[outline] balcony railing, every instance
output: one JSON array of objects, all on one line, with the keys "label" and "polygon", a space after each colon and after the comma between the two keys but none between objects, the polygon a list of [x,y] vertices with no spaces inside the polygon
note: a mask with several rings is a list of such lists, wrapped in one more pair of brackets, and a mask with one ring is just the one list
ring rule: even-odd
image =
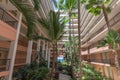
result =
[{"label": "balcony railing", "polygon": [[0,72],[3,71],[9,70],[9,68],[11,60],[9,59],[0,59]]},{"label": "balcony railing", "polygon": [[[120,12],[116,14],[109,22],[111,27],[113,26],[120,21]],[[86,41],[87,43],[89,41],[101,32],[108,27],[107,26],[106,24],[97,31],[95,32],[97,33],[95,33]],[[85,41],[84,43],[82,44],[85,44]]]},{"label": "balcony railing", "polygon": [[[113,57],[113,60],[112,58],[110,59],[84,59],[85,61],[92,62],[101,63],[106,64],[115,65],[115,61]],[[118,60],[119,64],[120,62],[120,57]]]},{"label": "balcony railing", "polygon": [[17,20],[12,17],[9,13],[2,8],[0,6],[0,20],[4,21],[6,23],[12,27],[16,29],[17,24]]}]

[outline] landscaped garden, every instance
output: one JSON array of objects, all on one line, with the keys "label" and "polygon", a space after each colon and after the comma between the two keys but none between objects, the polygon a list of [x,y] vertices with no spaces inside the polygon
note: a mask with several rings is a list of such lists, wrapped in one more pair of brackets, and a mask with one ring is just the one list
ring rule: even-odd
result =
[{"label": "landscaped garden", "polygon": [[[86,4],[86,10],[87,10],[91,13],[97,16],[98,15],[103,11],[104,16],[107,24],[108,32],[106,36],[103,41],[100,42],[99,47],[106,45],[110,45],[113,52],[117,57],[117,53],[115,50],[118,46],[119,43],[120,45],[120,35],[110,27],[110,22],[109,24],[107,13],[110,12],[110,8],[109,7],[105,7],[104,5],[109,4],[109,0],[81,0],[81,4],[80,4],[80,0],[53,0],[54,5],[57,11],[52,11],[54,10],[49,11],[49,12],[46,18],[42,18],[38,17],[37,12],[39,9],[40,1],[38,0],[33,0],[34,6],[32,6],[26,2],[29,0],[23,0],[25,1],[19,0],[10,0],[13,5],[22,13],[26,21],[28,30],[27,33],[27,37],[29,41],[32,40],[43,40],[48,41],[51,45],[53,51],[51,63],[49,69],[45,60],[40,56],[42,55],[41,52],[36,53],[36,55],[39,54],[38,58],[35,59],[31,64],[27,64],[16,70],[14,72],[13,76],[14,80],[58,80],[59,78],[59,74],[64,74],[70,76],[71,79],[69,80],[111,80],[103,76],[101,72],[94,69],[94,66],[91,66],[88,62],[82,61],[81,52],[81,40],[80,33],[81,33],[79,29],[80,29],[80,5]],[[57,42],[62,39],[63,34],[66,33],[64,30],[66,26],[67,22],[69,25],[69,29],[73,29],[72,27],[73,27],[71,22],[73,18],[78,18],[78,36],[76,36],[69,30],[69,35],[68,40],[70,41],[66,41],[64,45],[65,51],[64,60],[61,62],[59,62],[58,63],[56,54],[58,54],[58,49]],[[46,37],[42,36],[41,37],[35,28],[38,26],[42,28],[46,35]],[[68,15],[68,17],[60,17],[61,13],[61,11],[62,11]],[[118,69],[118,73],[120,69],[118,61],[116,56],[115,62],[116,60],[116,66]],[[76,12],[76,14],[72,12],[74,10],[78,10],[78,15]]]}]

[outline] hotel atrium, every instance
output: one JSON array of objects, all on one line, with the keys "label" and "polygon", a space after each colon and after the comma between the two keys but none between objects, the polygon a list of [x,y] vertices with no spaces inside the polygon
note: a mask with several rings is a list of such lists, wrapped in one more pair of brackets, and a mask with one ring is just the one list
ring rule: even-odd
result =
[{"label": "hotel atrium", "polygon": [[120,0],[0,0],[0,80],[120,80]]}]

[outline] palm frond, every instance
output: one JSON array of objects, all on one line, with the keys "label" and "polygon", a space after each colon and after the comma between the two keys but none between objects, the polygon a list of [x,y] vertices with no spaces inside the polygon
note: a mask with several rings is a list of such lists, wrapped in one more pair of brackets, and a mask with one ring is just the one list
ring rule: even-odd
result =
[{"label": "palm frond", "polygon": [[51,10],[49,13],[48,17],[45,19],[39,19],[40,24],[44,27],[42,28],[44,28],[48,31],[47,35],[48,33],[48,38],[51,38],[48,40],[55,41],[56,41],[60,39],[64,32],[65,24],[66,21],[61,20],[60,18],[60,14]]},{"label": "palm frond", "polygon": [[65,4],[64,5],[67,11],[69,9],[70,10],[78,8],[77,7],[77,0],[65,0]]},{"label": "palm frond", "polygon": [[33,35],[32,38],[34,40],[42,39],[43,40],[51,42],[52,41],[47,38],[42,36],[37,35]]},{"label": "palm frond", "polygon": [[40,6],[40,0],[33,0],[34,4],[34,8],[35,10],[39,10]]},{"label": "palm frond", "polygon": [[58,5],[57,0],[52,0],[53,3],[55,8],[58,8]]},{"label": "palm frond", "polygon": [[111,45],[112,49],[115,49],[116,48],[119,43],[120,45],[120,37],[119,33],[112,29],[107,33],[107,34],[104,39],[104,40],[99,43],[99,47],[105,46],[107,44]]},{"label": "palm frond", "polygon": [[65,9],[64,8],[63,3],[64,5],[65,0],[57,0],[59,1],[56,0],[52,0],[53,3],[55,8],[59,10]]},{"label": "palm frond", "polygon": [[16,0],[10,0],[11,3],[23,14],[26,20],[28,29],[27,32],[27,36],[29,40],[30,38],[33,34],[35,30],[34,31],[36,24],[37,20],[37,16],[35,12],[33,7],[26,1]]}]

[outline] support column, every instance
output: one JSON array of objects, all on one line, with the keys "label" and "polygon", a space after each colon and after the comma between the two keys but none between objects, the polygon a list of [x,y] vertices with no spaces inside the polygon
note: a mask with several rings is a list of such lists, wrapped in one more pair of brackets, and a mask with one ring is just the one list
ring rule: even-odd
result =
[{"label": "support column", "polygon": [[46,44],[46,54],[45,59],[47,62],[48,58],[48,41]]},{"label": "support column", "polygon": [[16,38],[14,42],[13,40],[10,45],[10,49],[8,57],[8,59],[11,59],[11,61],[9,69],[10,72],[7,80],[12,80],[12,76],[14,67],[15,60],[17,48],[19,37],[21,25],[22,17],[22,13],[20,13],[19,19],[18,23],[17,28]]},{"label": "support column", "polygon": [[39,63],[40,57],[40,40],[38,40],[37,43],[37,49],[36,54],[36,58],[35,58],[38,63]]},{"label": "support column", "polygon": [[44,52],[45,48],[45,41],[43,41],[42,53],[42,57],[44,60],[45,50]]},{"label": "support column", "polygon": [[51,53],[50,47],[49,45],[48,52],[48,68],[50,68],[50,54],[51,56],[50,52]]},{"label": "support column", "polygon": [[28,43],[27,56],[26,60],[26,64],[30,64],[31,63],[31,59],[32,51],[33,40],[30,40]]}]

